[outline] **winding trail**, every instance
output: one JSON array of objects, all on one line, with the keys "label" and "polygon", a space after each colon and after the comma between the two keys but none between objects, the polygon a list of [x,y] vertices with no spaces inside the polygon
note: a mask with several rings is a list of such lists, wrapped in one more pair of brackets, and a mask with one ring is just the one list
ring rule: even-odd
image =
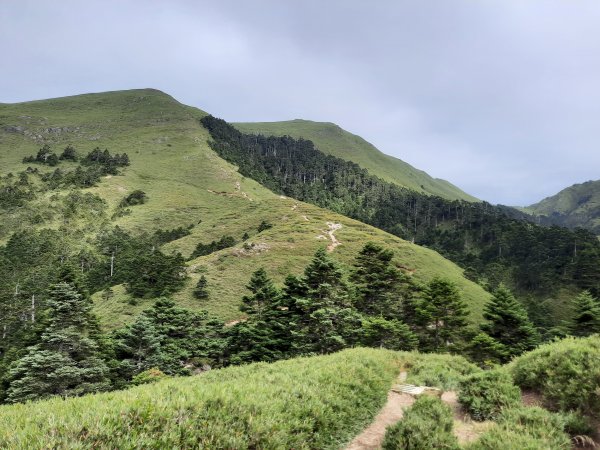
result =
[{"label": "winding trail", "polygon": [[[402,418],[404,409],[410,406],[414,402],[414,398],[407,394],[394,392],[391,389],[388,393],[387,401],[384,407],[380,411],[372,423],[347,446],[345,450],[374,450],[380,448],[384,438],[387,427],[396,423]],[[406,380],[407,372],[401,372],[398,378],[398,383],[402,383]]]},{"label": "winding trail", "polygon": [[329,244],[327,248],[328,252],[332,252],[337,246],[341,245],[341,242],[339,242],[334,233],[343,227],[340,223],[327,222],[328,229],[327,234],[331,240],[331,244]]}]

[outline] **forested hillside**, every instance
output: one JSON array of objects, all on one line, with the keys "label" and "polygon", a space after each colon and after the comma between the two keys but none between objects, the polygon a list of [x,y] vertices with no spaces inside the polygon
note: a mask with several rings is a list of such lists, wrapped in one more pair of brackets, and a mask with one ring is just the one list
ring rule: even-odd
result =
[{"label": "forested hillside", "polygon": [[524,209],[535,216],[538,223],[558,225],[573,228],[579,227],[587,229],[600,236],[600,180],[598,181],[588,181],[584,183],[574,185],[565,189],[558,193]]},{"label": "forested hillside", "polygon": [[241,173],[250,177],[277,192],[319,205],[378,227],[403,238],[434,249],[463,266],[472,278],[488,284],[493,288],[503,281],[520,292],[542,295],[558,291],[561,287],[570,286],[597,292],[600,287],[600,244],[592,233],[582,230],[572,231],[558,227],[544,227],[511,217],[518,214],[507,208],[493,206],[487,203],[472,203],[461,201],[450,201],[434,196],[427,196],[384,181],[370,174],[356,164],[322,153],[308,140],[283,137],[244,134],[223,121],[206,115],[201,121],[210,131],[213,138],[212,146],[219,155],[238,166]]},{"label": "forested hillside", "polygon": [[355,163],[368,170],[370,174],[377,176],[385,180],[416,191],[434,195],[453,200],[460,199],[474,202],[478,200],[445,180],[437,179],[401,160],[385,154],[364,139],[347,131],[332,123],[316,122],[298,119],[289,121],[277,122],[266,122],[234,123],[233,126],[245,133],[279,136],[290,136],[297,139],[301,138],[312,141],[318,149],[327,154]]},{"label": "forested hillside", "polygon": [[[180,104],[165,94],[151,89],[79,96],[0,106],[0,219],[0,399],[16,401],[52,395],[74,395],[121,387],[146,370],[157,366],[163,373],[178,374],[245,361],[270,360],[313,352],[327,352],[361,343],[366,345],[423,346],[436,345],[423,323],[429,312],[413,315],[409,326],[397,304],[381,302],[388,307],[380,321],[365,320],[376,313],[359,299],[360,278],[351,278],[357,257],[368,241],[385,252],[382,256],[397,283],[379,295],[383,298],[418,300],[424,297],[428,285],[441,277],[458,300],[457,343],[465,343],[464,329],[481,322],[484,303],[491,297],[482,287],[464,277],[461,269],[435,252],[339,214],[273,192],[241,174],[207,145],[210,136],[199,121],[206,113]],[[276,289],[269,315],[285,305],[288,313],[274,321],[269,335],[262,333],[264,317],[243,301],[249,281],[261,266]],[[330,302],[313,309],[302,306],[331,277],[304,287],[306,269],[320,247],[332,258],[336,285]],[[57,383],[37,383],[35,378],[67,368]],[[277,326],[287,330],[296,322],[301,332],[280,342]],[[322,329],[332,317],[318,314],[325,307],[330,315],[343,314],[333,327]],[[55,343],[59,336],[83,351],[74,353]],[[136,336],[144,338],[144,358],[134,351]],[[257,351],[231,346],[229,342],[255,343]],[[328,340],[315,340],[314,336],[329,336]],[[36,373],[31,364],[44,368]]]}]

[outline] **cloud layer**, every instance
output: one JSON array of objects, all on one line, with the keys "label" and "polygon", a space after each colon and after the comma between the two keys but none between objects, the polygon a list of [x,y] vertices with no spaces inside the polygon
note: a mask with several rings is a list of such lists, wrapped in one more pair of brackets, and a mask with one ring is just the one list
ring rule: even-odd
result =
[{"label": "cloud layer", "polygon": [[96,1],[4,0],[0,5],[0,47],[5,63],[0,73],[0,102],[12,102],[107,90],[154,87],[230,121],[262,121],[301,118],[333,122],[436,177],[445,178],[474,195],[493,202],[520,205],[533,203],[571,184],[600,177],[599,135],[600,101],[600,4],[595,0],[503,0],[475,2],[471,0],[391,1],[372,2],[347,0],[313,1],[191,1],[112,0]]}]

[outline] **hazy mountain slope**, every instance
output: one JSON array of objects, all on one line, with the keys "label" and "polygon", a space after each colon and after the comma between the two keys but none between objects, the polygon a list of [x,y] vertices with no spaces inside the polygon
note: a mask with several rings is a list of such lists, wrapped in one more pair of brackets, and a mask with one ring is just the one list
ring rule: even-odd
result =
[{"label": "hazy mountain slope", "polygon": [[600,180],[596,180],[574,185],[563,190],[553,196],[546,198],[540,202],[525,208],[526,211],[537,216],[542,221],[572,228],[577,227],[588,228],[600,236]]},{"label": "hazy mountain slope", "polygon": [[[107,201],[110,214],[126,194],[136,189],[143,189],[150,199],[146,204],[133,207],[130,215],[110,219],[110,224],[138,232],[192,225],[192,234],[167,245],[167,250],[180,251],[187,257],[199,242],[207,243],[224,235],[231,235],[239,241],[246,231],[250,236],[246,250],[241,242],[235,247],[196,259],[189,264],[190,277],[185,288],[175,296],[181,304],[194,309],[206,309],[227,320],[240,317],[238,306],[251,272],[263,265],[278,282],[290,272],[299,273],[319,246],[331,243],[327,222],[342,224],[335,235],[341,243],[332,254],[343,263],[349,264],[367,240],[383,243],[396,251],[398,264],[406,268],[419,280],[426,281],[437,275],[448,277],[459,285],[471,309],[473,320],[480,320],[482,305],[489,296],[481,287],[463,277],[461,269],[435,252],[409,243],[377,229],[317,207],[281,197],[239,174],[235,168],[217,156],[207,145],[208,133],[197,120],[206,113],[181,104],[162,92],[148,89],[86,95],[0,106],[0,170],[2,174],[23,171],[28,166],[21,163],[22,157],[33,154],[46,142],[58,153],[69,143],[84,154],[97,146],[116,152],[127,152],[132,162],[122,175],[105,177],[97,187],[86,190],[97,194]],[[152,303],[151,299],[140,300],[136,305],[129,304],[122,288],[115,287],[115,296],[108,300],[95,296],[96,308],[105,326],[118,326]],[[191,297],[191,291],[202,272],[209,280],[210,299],[201,301]],[[58,228],[69,225],[56,220],[27,226]],[[272,228],[257,235],[257,228],[263,219],[273,224]],[[39,167],[48,172],[54,168]]]},{"label": "hazy mountain slope", "polygon": [[368,169],[370,173],[383,179],[409,188],[417,191],[437,195],[449,199],[461,199],[471,201],[478,201],[475,197],[471,196],[445,180],[435,178],[401,160],[385,154],[361,137],[348,132],[333,123],[316,122],[304,120],[294,120],[279,122],[235,123],[235,127],[244,132],[278,136],[287,135],[297,138],[303,138],[313,141],[317,147],[324,152],[357,163],[362,167]]}]

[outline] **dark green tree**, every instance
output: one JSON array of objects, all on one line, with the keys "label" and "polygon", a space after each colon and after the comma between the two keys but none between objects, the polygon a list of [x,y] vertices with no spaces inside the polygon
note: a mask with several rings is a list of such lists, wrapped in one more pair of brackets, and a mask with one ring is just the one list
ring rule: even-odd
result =
[{"label": "dark green tree", "polygon": [[354,264],[355,268],[351,276],[351,280],[356,286],[356,295],[355,306],[361,312],[368,315],[378,315],[388,317],[398,317],[402,304],[401,284],[404,280],[404,275],[392,264],[393,252],[373,243],[367,243],[359,253]]},{"label": "dark green tree", "polygon": [[90,336],[94,331],[90,300],[77,293],[73,286],[67,283],[58,283],[51,288],[48,301],[48,326],[42,335],[39,343],[29,349],[26,355],[14,363],[9,371],[8,378],[7,401],[11,403],[57,396],[67,397],[106,390],[110,387],[108,379],[108,369],[101,356],[97,342]]},{"label": "dark green tree", "polygon": [[133,323],[116,332],[114,338],[114,344],[115,356],[120,362],[119,373],[127,381],[132,379],[136,375],[148,369],[155,367],[160,367],[162,363],[161,342],[161,337],[152,320],[146,314],[141,314]]},{"label": "dark green tree", "polygon": [[235,325],[228,330],[229,342],[229,361],[233,364],[256,361],[274,361],[286,357],[289,352],[291,344],[290,324],[290,311],[283,306],[283,298],[280,291],[276,288],[264,269],[260,268],[253,273],[247,288],[252,294],[243,297],[240,310],[248,315],[248,319]]},{"label": "dark green tree", "polygon": [[501,362],[505,362],[511,358],[533,349],[540,343],[540,335],[529,319],[525,308],[519,303],[508,289],[504,285],[500,285],[493,295],[491,300],[485,307],[483,316],[489,322],[481,325],[481,330],[492,338],[498,343],[503,345],[505,350],[496,355]]},{"label": "dark green tree", "polygon": [[427,285],[424,291],[422,299],[416,305],[417,320],[421,326],[421,334],[423,342],[423,349],[440,352],[455,348],[462,338],[467,325],[467,309],[458,289],[455,284],[448,280],[434,277]]},{"label": "dark green tree", "polygon": [[208,282],[205,276],[203,274],[199,279],[194,289],[193,294],[196,298],[201,299],[203,299],[208,298],[209,294],[207,288]]},{"label": "dark green tree", "polygon": [[570,332],[575,336],[581,336],[581,337],[600,332],[600,306],[597,300],[593,297],[589,291],[584,291],[575,298],[573,318],[570,327]]},{"label": "dark green tree", "polygon": [[415,350],[418,344],[418,338],[410,329],[407,325],[397,320],[387,320],[381,317],[364,317],[362,320],[362,327],[360,340],[360,344],[365,346],[385,348],[393,350]]},{"label": "dark green tree", "polygon": [[300,280],[290,276],[286,281],[286,303],[295,316],[293,320],[295,325],[294,331],[293,346],[295,354],[327,353],[339,350],[356,342],[360,329],[360,315],[351,307],[348,287],[343,278],[343,272],[336,262],[329,256],[324,248],[319,248],[304,272],[304,277]]}]

